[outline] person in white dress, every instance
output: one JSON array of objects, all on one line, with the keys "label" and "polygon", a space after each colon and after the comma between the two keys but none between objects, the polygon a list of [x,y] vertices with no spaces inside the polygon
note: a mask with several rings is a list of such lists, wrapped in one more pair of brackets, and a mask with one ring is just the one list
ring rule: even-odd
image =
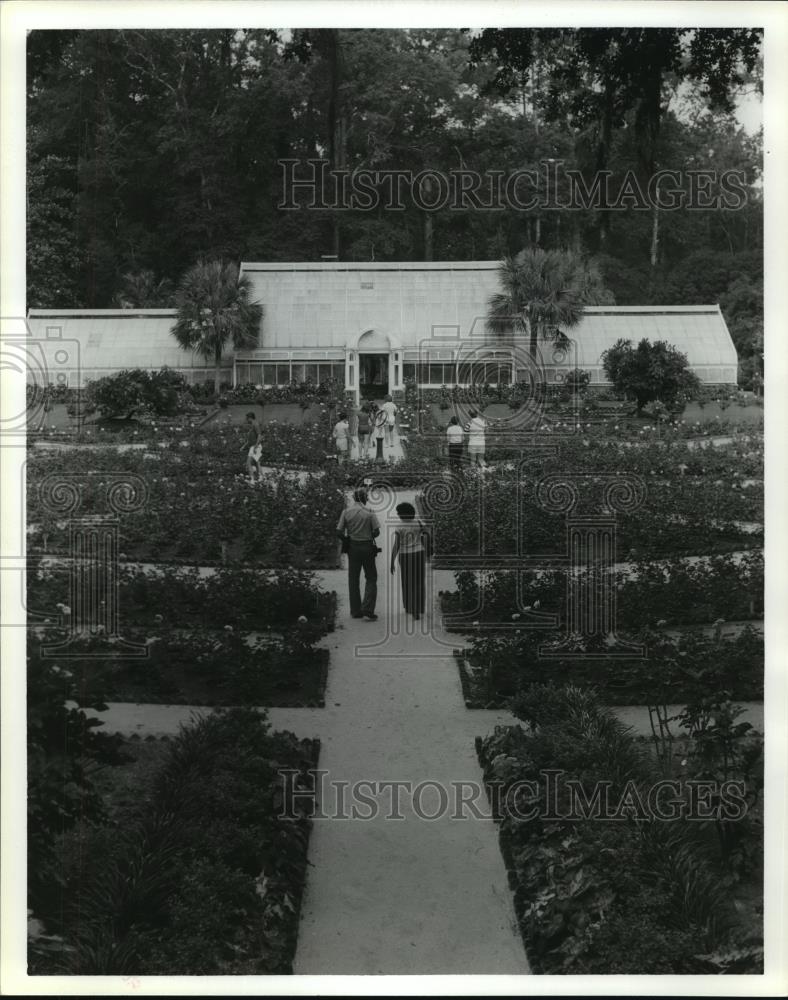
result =
[{"label": "person in white dress", "polygon": [[485,434],[486,422],[480,414],[474,410],[469,411],[470,422],[467,426],[468,436],[468,453],[471,466],[475,465],[482,469],[485,469]]}]

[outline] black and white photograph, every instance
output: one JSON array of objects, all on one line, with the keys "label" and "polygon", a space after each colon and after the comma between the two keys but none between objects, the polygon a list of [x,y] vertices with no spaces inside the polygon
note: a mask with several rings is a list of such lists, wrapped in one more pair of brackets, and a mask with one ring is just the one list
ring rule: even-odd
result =
[{"label": "black and white photograph", "polygon": [[21,994],[658,994],[782,996],[786,991],[786,463],[785,232],[787,3],[362,4],[350,3],[11,3],[2,12],[2,558],[3,727],[2,992]]}]

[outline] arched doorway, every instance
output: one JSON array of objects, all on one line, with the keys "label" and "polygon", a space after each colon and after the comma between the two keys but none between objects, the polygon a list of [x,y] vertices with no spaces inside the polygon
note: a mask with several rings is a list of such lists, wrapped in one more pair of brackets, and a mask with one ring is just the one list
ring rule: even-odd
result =
[{"label": "arched doorway", "polygon": [[389,339],[386,335],[376,330],[368,330],[360,336],[357,347],[358,355],[359,399],[378,400],[386,396],[390,390],[390,367],[389,363],[391,347]]}]

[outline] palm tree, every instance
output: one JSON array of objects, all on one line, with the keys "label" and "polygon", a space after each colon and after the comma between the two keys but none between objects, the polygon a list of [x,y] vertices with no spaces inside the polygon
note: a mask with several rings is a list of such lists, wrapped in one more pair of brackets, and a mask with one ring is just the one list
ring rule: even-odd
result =
[{"label": "palm tree", "polygon": [[124,273],[121,278],[121,286],[115,297],[115,301],[118,306],[124,309],[170,308],[173,302],[174,292],[171,281],[167,278],[157,281],[153,271],[146,269],[136,272]]},{"label": "palm tree", "polygon": [[499,336],[511,333],[522,334],[529,338],[529,354],[536,361],[539,340],[561,341],[567,339],[564,330],[579,324],[585,305],[612,303],[613,297],[604,287],[597,265],[571,252],[536,248],[523,250],[514,257],[505,257],[500,266],[499,277],[502,291],[490,297],[486,322],[487,331]]},{"label": "palm tree", "polygon": [[238,267],[232,263],[215,260],[197,262],[183,276],[176,293],[178,317],[171,331],[182,349],[195,351],[207,359],[213,357],[215,361],[215,393],[220,392],[220,370],[222,353],[230,342],[235,349],[256,346],[263,312],[262,305],[249,301],[251,283],[247,275],[239,277]]}]

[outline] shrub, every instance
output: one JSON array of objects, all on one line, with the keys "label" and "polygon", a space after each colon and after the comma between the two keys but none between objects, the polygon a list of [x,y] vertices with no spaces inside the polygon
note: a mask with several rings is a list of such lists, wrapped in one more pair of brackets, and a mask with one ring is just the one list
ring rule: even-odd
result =
[{"label": "shrub", "polygon": [[[120,751],[118,737],[98,732],[102,722],[87,717],[81,707],[105,710],[104,693],[99,685],[89,683],[82,675],[77,661],[66,656],[59,665],[56,658],[39,659],[37,644],[30,644],[28,654],[27,688],[28,806],[28,882],[29,904],[36,913],[56,903],[61,889],[61,881],[55,861],[55,846],[57,838],[83,820],[99,821],[104,815],[102,803],[91,779],[91,770],[105,765],[122,763],[127,759]],[[79,708],[65,708],[66,700],[77,701]]]},{"label": "shrub", "polygon": [[[665,822],[638,808],[661,775],[649,754],[592,694],[572,687],[537,686],[524,691],[512,705],[513,714],[529,727],[499,727],[479,745],[480,757],[500,827],[500,836],[515,893],[515,906],[532,966],[538,973],[657,974],[709,971],[700,952],[735,947],[741,934],[727,880],[698,834],[699,822],[680,816]],[[595,791],[607,805],[585,812]],[[528,805],[528,818],[524,820],[521,806]]]},{"label": "shrub", "polygon": [[667,406],[673,406],[681,396],[687,397],[700,387],[699,378],[688,367],[687,356],[674,346],[662,340],[651,343],[644,337],[634,349],[630,340],[620,339],[602,355],[603,368],[615,390],[626,394],[628,398],[634,399],[640,412],[647,403],[657,399]]},{"label": "shrub", "polygon": [[38,957],[37,974],[282,974],[291,973],[309,827],[305,807],[288,819],[280,818],[283,789],[282,768],[293,770],[304,788],[307,770],[315,765],[313,744],[283,733],[270,733],[265,716],[253,710],[231,710],[200,719],[184,729],[172,743],[157,775],[109,826],[83,830],[84,841],[69,867],[64,905],[41,915],[50,929],[63,936],[63,946]]},{"label": "shrub", "polygon": [[136,415],[173,416],[185,408],[185,398],[187,387],[185,377],[179,373],[165,368],[154,372],[143,369],[128,369],[89,383],[88,392],[90,402],[107,418],[130,418]]},{"label": "shrub", "polygon": [[578,393],[584,393],[587,388],[590,381],[590,374],[586,371],[578,369],[574,369],[568,372],[563,383],[571,392]]}]

